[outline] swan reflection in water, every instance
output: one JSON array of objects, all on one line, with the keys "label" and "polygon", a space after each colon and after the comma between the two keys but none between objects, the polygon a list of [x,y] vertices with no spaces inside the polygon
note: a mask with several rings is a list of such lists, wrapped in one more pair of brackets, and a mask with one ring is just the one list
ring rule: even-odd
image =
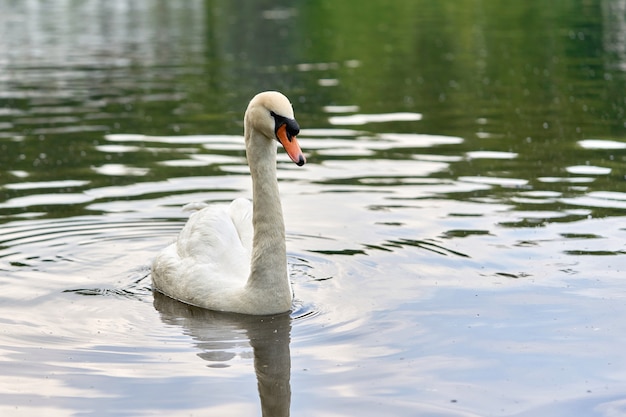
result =
[{"label": "swan reflection in water", "polygon": [[247,340],[252,348],[263,417],[278,417],[289,416],[291,399],[290,372],[291,365],[290,348],[291,316],[287,313],[270,316],[256,316],[217,312],[188,305],[172,299],[154,291],[154,305],[165,323],[181,326],[186,334],[192,337],[201,351],[198,356],[205,360],[213,362],[223,362],[235,356],[226,357],[225,352]]}]

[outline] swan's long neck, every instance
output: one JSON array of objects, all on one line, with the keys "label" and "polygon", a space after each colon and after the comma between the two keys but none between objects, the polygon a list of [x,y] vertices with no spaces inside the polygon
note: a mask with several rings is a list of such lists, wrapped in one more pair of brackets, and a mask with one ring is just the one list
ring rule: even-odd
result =
[{"label": "swan's long neck", "polygon": [[276,173],[276,157],[277,149],[276,142],[262,136],[254,130],[247,129],[246,134],[246,151],[252,179],[253,191],[253,224],[254,232],[251,265],[251,272],[248,280],[247,287],[264,294],[264,298],[268,303],[288,301],[290,306],[292,294],[287,269],[284,221],[280,199]]}]

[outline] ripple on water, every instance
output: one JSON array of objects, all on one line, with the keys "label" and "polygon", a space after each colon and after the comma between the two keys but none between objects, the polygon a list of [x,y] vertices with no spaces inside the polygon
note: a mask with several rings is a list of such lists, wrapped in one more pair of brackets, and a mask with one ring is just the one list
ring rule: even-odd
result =
[{"label": "ripple on water", "polygon": [[494,177],[486,176],[461,176],[457,180],[467,182],[485,184],[489,185],[493,185],[510,188],[521,188],[526,187],[529,181],[525,179],[513,178]]},{"label": "ripple on water", "polygon": [[511,152],[489,151],[472,151],[466,153],[467,158],[472,159],[513,159],[517,158],[518,154]]},{"label": "ripple on water", "polygon": [[460,137],[428,134],[406,133],[383,133],[378,135],[381,139],[392,142],[397,147],[421,147],[428,148],[443,145],[453,145],[463,143],[464,139]]},{"label": "ripple on water", "polygon": [[626,143],[618,141],[612,140],[588,139],[586,140],[582,140],[578,141],[578,145],[586,149],[596,149],[611,150],[626,149]]},{"label": "ripple on water", "polygon": [[591,192],[586,195],[575,197],[558,199],[559,201],[566,204],[585,207],[621,209],[626,209],[626,194],[618,192]]},{"label": "ripple on water", "polygon": [[327,138],[337,137],[356,136],[364,132],[350,129],[341,129],[319,128],[304,128],[300,130],[299,140],[300,136],[329,137]]},{"label": "ripple on water", "polygon": [[[103,219],[94,215],[93,217],[41,220],[18,222],[3,225],[3,232],[0,243],[5,244],[9,243],[12,248],[24,243],[35,243],[43,240],[48,241],[51,237],[55,239],[60,238],[58,243],[69,244],[75,238],[85,236],[94,237],[93,243],[99,241],[101,237],[124,240],[130,235],[145,234],[149,236],[168,233],[170,228],[180,227],[171,223],[165,222],[125,221],[115,221]],[[80,240],[82,244],[92,242]],[[69,236],[70,240],[66,240]]]},{"label": "ripple on water", "polygon": [[[116,220],[116,216],[92,216],[77,218],[29,220],[5,224],[0,242],[0,269],[9,273],[1,279],[10,281],[14,290],[20,292],[22,297],[32,293],[28,288],[40,291],[46,288],[51,292],[73,294],[77,296],[103,296],[133,298],[145,301],[152,298],[150,274],[150,261],[155,252],[169,244],[180,230],[182,222],[146,220],[142,219]],[[296,283],[316,280],[311,273],[313,268],[307,258],[290,256],[291,278]],[[300,323],[319,316],[320,312],[311,302],[296,298],[291,316],[294,322]]]},{"label": "ripple on water", "polygon": [[344,106],[336,105],[326,105],[328,106],[323,106],[323,111],[327,113],[352,113],[357,112],[360,110],[359,106],[355,105],[342,105]]},{"label": "ripple on water", "polygon": [[112,144],[110,145],[99,145],[95,146],[95,149],[101,152],[108,153],[122,153],[137,152],[143,149],[139,146],[121,145]]},{"label": "ripple on water", "polygon": [[0,270],[4,271],[0,279],[0,285],[6,288],[2,296],[9,305],[16,304],[21,308],[46,303],[66,303],[58,298],[64,293],[84,296],[102,295],[137,299],[143,301],[151,299],[149,272],[150,261],[157,250],[167,245],[180,228],[180,223],[126,218],[103,215],[58,219],[42,219],[17,221],[3,225],[3,233],[0,239]]},{"label": "ripple on water", "polygon": [[7,184],[1,187],[4,188],[14,190],[27,190],[34,189],[57,188],[61,188],[80,187],[86,185],[90,183],[90,181],[84,180],[61,180],[57,181],[26,182],[12,183]]},{"label": "ripple on water", "polygon": [[146,266],[129,272],[124,278],[123,282],[118,282],[116,286],[110,285],[107,286],[74,288],[63,290],[64,293],[70,293],[83,296],[109,296],[143,300],[152,295],[153,291],[150,276],[150,267]]},{"label": "ripple on water", "polygon": [[122,164],[106,164],[98,166],[92,166],[91,169],[95,172],[102,175],[111,176],[143,176],[150,172],[148,168],[139,167],[135,167]]},{"label": "ripple on water", "polygon": [[106,140],[113,142],[134,142],[151,143],[174,144],[222,144],[231,145],[234,143],[240,143],[239,148],[241,148],[243,141],[243,136],[237,135],[191,135],[169,136],[152,136],[137,134],[108,134],[104,136]]},{"label": "ripple on water", "polygon": [[290,314],[292,319],[297,323],[317,317],[320,315],[320,311],[316,309],[311,303],[307,303],[302,300],[296,298],[293,303],[293,308]]},{"label": "ripple on water", "polygon": [[570,166],[565,168],[566,171],[571,174],[582,175],[607,175],[611,173],[611,168],[598,166],[586,165],[576,165],[574,166]]},{"label": "ripple on water", "polygon": [[66,205],[87,203],[93,199],[91,197],[82,193],[58,193],[54,194],[38,194],[12,198],[0,203],[0,208],[21,208],[37,206]]},{"label": "ripple on water", "polygon": [[361,125],[371,123],[378,123],[398,121],[418,121],[422,119],[422,115],[419,113],[400,112],[398,113],[368,114],[356,114],[345,116],[333,116],[329,118],[329,123],[333,125]]},{"label": "ripple on water", "polygon": [[585,184],[594,182],[596,178],[588,177],[538,177],[537,180],[544,183],[564,183],[581,184]]}]

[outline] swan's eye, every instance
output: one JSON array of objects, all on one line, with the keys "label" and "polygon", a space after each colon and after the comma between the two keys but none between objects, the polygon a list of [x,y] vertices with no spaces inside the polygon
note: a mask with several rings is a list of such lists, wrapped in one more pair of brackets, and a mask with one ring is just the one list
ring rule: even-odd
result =
[{"label": "swan's eye", "polygon": [[275,122],[275,133],[277,134],[278,130],[281,126],[285,125],[288,138],[291,142],[291,138],[297,136],[300,130],[299,126],[296,120],[279,115],[272,111],[270,111],[270,115],[274,118]]}]

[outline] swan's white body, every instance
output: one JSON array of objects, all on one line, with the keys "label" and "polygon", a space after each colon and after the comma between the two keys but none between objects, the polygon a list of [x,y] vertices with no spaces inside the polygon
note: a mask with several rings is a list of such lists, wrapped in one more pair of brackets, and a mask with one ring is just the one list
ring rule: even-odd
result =
[{"label": "swan's white body", "polygon": [[163,294],[186,303],[213,310],[252,314],[273,314],[290,311],[293,296],[287,270],[285,231],[276,175],[276,164],[277,140],[283,145],[292,160],[300,166],[306,162],[295,137],[299,130],[294,118],[291,105],[286,97],[276,91],[257,94],[251,101],[244,117],[244,133],[247,157],[253,184],[253,203],[244,199],[236,199],[229,205],[188,205],[187,208],[198,210],[192,214],[175,242],[158,254],[152,265],[152,276],[154,288]]}]

